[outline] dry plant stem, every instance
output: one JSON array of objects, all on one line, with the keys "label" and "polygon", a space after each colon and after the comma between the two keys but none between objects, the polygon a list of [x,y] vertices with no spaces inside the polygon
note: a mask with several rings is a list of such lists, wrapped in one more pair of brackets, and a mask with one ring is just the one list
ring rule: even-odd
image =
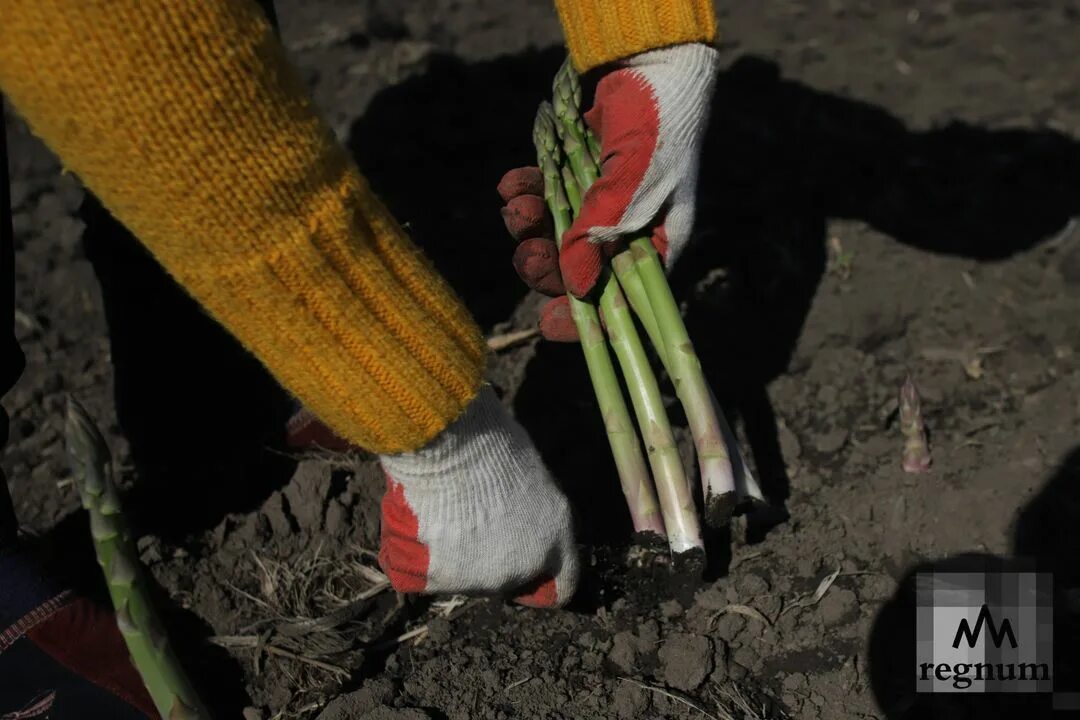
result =
[{"label": "dry plant stem", "polygon": [[74,399],[69,397],[66,416],[65,433],[74,478],[84,507],[89,513],[92,538],[99,563],[103,570],[119,626],[132,660],[160,715],[166,720],[200,720],[210,718],[174,653],[150,601],[148,586],[125,520],[111,473],[111,456],[103,437],[87,413]]},{"label": "dry plant stem", "polygon": [[499,352],[530,340],[540,335],[540,329],[535,327],[522,330],[512,331],[507,333],[491,336],[486,339],[487,347],[493,352]]},{"label": "dry plant stem", "polygon": [[[607,346],[596,308],[571,296],[569,300],[572,316],[579,333],[589,375],[592,382],[635,531],[665,536],[666,533],[652,481]],[[545,181],[545,198],[552,213],[558,242],[570,223],[569,205],[563,190],[556,161],[558,150],[555,134],[553,114],[549,105],[543,104],[538,112],[534,129],[534,140]]]},{"label": "dry plant stem", "polygon": [[[695,504],[663,402],[658,383],[639,335],[629,306],[616,278],[610,275],[606,278],[600,298],[600,309],[605,322],[608,341],[614,350],[624,377],[647,454],[671,551],[675,554],[705,549]],[[580,211],[580,199],[576,205],[573,199],[582,197],[575,176],[564,173],[564,183],[573,213]]]},{"label": "dry plant stem", "polygon": [[909,375],[900,389],[899,402],[900,429],[905,438],[902,456],[902,466],[904,471],[910,473],[922,473],[928,471],[932,463],[925,427],[921,413],[921,402],[916,386]]}]

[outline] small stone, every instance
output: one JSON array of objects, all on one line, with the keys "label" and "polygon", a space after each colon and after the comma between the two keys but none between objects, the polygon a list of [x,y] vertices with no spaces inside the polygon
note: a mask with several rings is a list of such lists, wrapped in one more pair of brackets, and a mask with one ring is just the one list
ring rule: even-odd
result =
[{"label": "small stone", "polygon": [[834,587],[828,591],[818,604],[818,610],[822,619],[826,626],[833,626],[844,620],[856,609],[858,602],[855,593],[847,589]]},{"label": "small stone", "polygon": [[712,670],[713,664],[713,648],[709,637],[680,633],[676,633],[666,639],[659,652],[659,657],[665,682],[670,686],[685,691],[693,691],[702,683]]},{"label": "small stone", "polygon": [[258,708],[249,705],[242,710],[242,714],[243,720],[264,720],[264,713]]},{"label": "small stone", "polygon": [[720,616],[715,625],[714,634],[726,641],[730,642],[736,638],[746,625],[746,618],[736,613],[729,612]]},{"label": "small stone", "polygon": [[637,640],[631,632],[623,631],[616,634],[613,638],[613,645],[607,659],[621,671],[627,674],[631,674],[636,670],[637,656]]},{"label": "small stone", "polygon": [[798,672],[794,672],[787,675],[782,681],[782,688],[786,691],[797,691],[806,687],[807,683],[806,676],[802,673]]},{"label": "small stone", "polygon": [[822,454],[830,455],[836,452],[843,448],[847,441],[848,435],[848,431],[843,428],[836,428],[824,434],[815,436],[814,441],[815,450]]},{"label": "small stone", "polygon": [[725,595],[719,587],[715,585],[699,592],[695,597],[695,605],[702,609],[710,611],[717,611],[723,608],[728,604]]},{"label": "small stone", "polygon": [[745,645],[734,650],[732,658],[735,662],[741,666],[755,671],[762,662],[758,652],[751,645]]},{"label": "small stone", "polygon": [[647,620],[639,625],[637,633],[638,641],[638,652],[644,654],[650,653],[654,651],[659,641],[659,624],[654,620]]},{"label": "small stone", "polygon": [[624,681],[619,684],[614,693],[614,707],[618,717],[628,720],[632,720],[643,716],[650,704],[649,695],[640,687],[632,683]]}]

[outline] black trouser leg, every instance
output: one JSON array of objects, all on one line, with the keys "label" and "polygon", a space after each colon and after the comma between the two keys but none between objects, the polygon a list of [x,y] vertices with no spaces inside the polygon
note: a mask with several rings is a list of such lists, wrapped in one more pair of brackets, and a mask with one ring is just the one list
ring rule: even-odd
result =
[{"label": "black trouser leg", "polygon": [[[24,360],[14,335],[14,241],[8,172],[7,146],[3,110],[3,102],[0,98],[0,398],[12,387],[22,371]],[[4,473],[0,467],[0,550],[15,542],[18,524]],[[5,411],[0,406],[0,450],[6,444],[9,434],[9,419]]]}]

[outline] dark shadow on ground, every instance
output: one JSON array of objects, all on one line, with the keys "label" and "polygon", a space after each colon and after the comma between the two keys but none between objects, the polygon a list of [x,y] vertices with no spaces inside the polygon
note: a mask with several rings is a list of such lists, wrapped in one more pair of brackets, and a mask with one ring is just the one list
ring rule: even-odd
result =
[{"label": "dark shadow on ground", "polygon": [[[696,241],[672,276],[677,294],[688,303],[688,325],[714,387],[732,421],[741,420],[762,485],[779,510],[749,530],[752,542],[785,517],[782,507],[790,493],[766,384],[789,368],[795,344],[826,265],[825,230],[829,218],[857,218],[911,246],[988,261],[1006,258],[1047,238],[1080,211],[1080,145],[1057,131],[991,130],[961,123],[925,132],[912,131],[882,108],[782,79],[773,62],[746,55],[720,75],[703,165]],[[378,94],[352,131],[350,144],[365,174],[486,326],[508,318],[524,293],[509,265],[513,247],[502,226],[494,187],[506,169],[532,162],[531,121],[563,53],[557,48],[475,63],[437,55],[424,73]],[[619,505],[617,484],[578,349],[541,344],[515,400],[515,409],[584,518],[582,540],[626,540],[631,527]]]},{"label": "dark shadow on ground", "polygon": [[501,221],[495,188],[504,173],[512,168],[536,163],[530,134],[535,111],[563,57],[562,50],[552,48],[484,63],[469,64],[451,56],[435,55],[424,73],[377,94],[362,117],[352,127],[348,144],[359,166],[381,198],[462,297],[484,328],[506,320],[527,292],[508,264],[514,246]]},{"label": "dark shadow on ground", "polygon": [[[775,430],[775,415],[765,389],[771,380],[790,369],[793,351],[826,265],[825,232],[829,218],[858,219],[910,246],[985,261],[1004,259],[1051,236],[1080,211],[1080,144],[1054,131],[995,131],[961,123],[916,133],[882,108],[782,79],[775,64],[752,56],[739,59],[719,79],[702,169],[695,243],[672,277],[678,294],[689,301],[688,325],[721,402],[730,414],[742,420],[764,491],[775,503],[782,505],[790,492]],[[717,267],[727,268],[727,277],[710,283],[707,273]]]},{"label": "dark shadow on ground", "polygon": [[85,222],[84,247],[101,285],[110,337],[111,357],[115,372],[115,399],[119,422],[130,443],[138,480],[124,503],[138,523],[167,538],[213,527],[226,513],[251,510],[290,477],[295,463],[271,448],[279,444],[290,409],[290,400],[264,368],[200,307],[161,267],[142,245],[89,195],[80,211]]},{"label": "dark shadow on ground", "polygon": [[1075,693],[1080,700],[1080,562],[1080,535],[1075,531],[1080,524],[1080,446],[1072,451],[1038,495],[1018,512],[1013,541],[1013,559],[977,554],[956,556],[916,565],[904,575],[894,596],[879,612],[871,633],[869,649],[871,687],[879,706],[890,720],[1010,720],[1014,718],[1064,718],[1080,716],[1080,704],[1073,703],[1074,712],[1054,711],[1054,698],[1045,694],[916,694],[916,577],[923,572],[991,572],[1009,569],[1019,562],[1054,575],[1054,693]]}]

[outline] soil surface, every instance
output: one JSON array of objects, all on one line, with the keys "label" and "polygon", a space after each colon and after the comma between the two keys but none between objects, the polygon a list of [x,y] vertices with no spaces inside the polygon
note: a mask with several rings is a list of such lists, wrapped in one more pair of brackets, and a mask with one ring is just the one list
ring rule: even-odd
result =
[{"label": "soil surface", "polygon": [[[22,520],[78,587],[99,593],[84,519],[67,469],[61,434],[64,397],[74,393],[94,414],[112,445],[142,556],[156,579],[173,638],[220,717],[271,718],[825,718],[1014,717],[1021,712],[1007,696],[987,705],[912,695],[912,572],[1027,555],[1056,570],[1059,597],[1058,685],[1080,676],[1074,639],[1080,566],[1080,255],[1080,69],[1080,3],[857,0],[802,2],[721,3],[723,65],[705,158],[696,242],[673,276],[700,355],[774,508],[739,517],[729,533],[711,538],[705,579],[673,577],[652,552],[635,550],[578,348],[531,341],[495,355],[490,380],[533,436],[577,508],[588,573],[572,608],[544,613],[493,599],[400,599],[380,587],[371,553],[377,547],[380,476],[366,457],[284,453],[279,440],[290,402],[265,373],[197,309],[16,120],[10,124],[17,252],[17,334],[28,359],[26,373],[2,403],[13,416],[13,437],[2,458]],[[533,326],[538,302],[515,279],[494,188],[505,170],[531,161],[530,119],[563,55],[557,19],[548,0],[320,0],[280,0],[282,35],[319,104],[368,177],[493,335]],[[920,389],[935,462],[927,475],[902,472],[895,397],[909,372]]]}]

